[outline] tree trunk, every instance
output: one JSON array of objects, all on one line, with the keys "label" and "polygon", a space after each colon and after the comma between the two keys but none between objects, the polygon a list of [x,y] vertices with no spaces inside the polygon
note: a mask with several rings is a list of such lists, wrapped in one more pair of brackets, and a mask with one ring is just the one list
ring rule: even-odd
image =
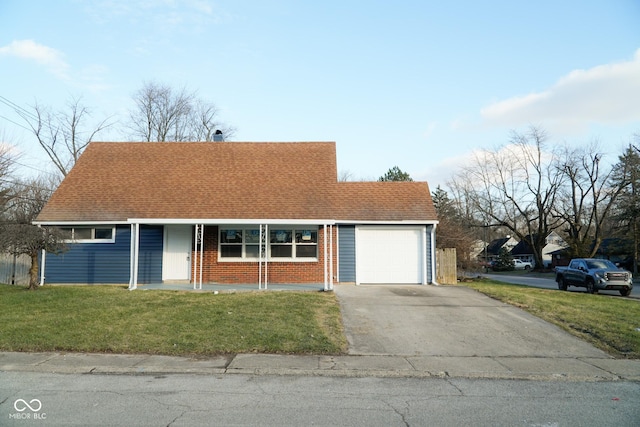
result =
[{"label": "tree trunk", "polygon": [[29,271],[29,284],[28,289],[33,290],[38,290],[38,251],[34,251],[29,254],[31,258],[31,265]]}]

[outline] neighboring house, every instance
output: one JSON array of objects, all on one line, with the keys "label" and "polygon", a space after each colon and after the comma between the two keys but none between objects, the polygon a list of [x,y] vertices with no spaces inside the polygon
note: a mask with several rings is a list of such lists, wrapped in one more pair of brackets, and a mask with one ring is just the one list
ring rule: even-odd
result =
[{"label": "neighboring house", "polygon": [[484,252],[485,246],[487,246],[487,242],[484,241],[479,239],[475,239],[472,243],[470,247],[470,259],[476,259],[483,262],[485,253]]},{"label": "neighboring house", "polygon": [[[542,256],[545,269],[552,265],[552,255],[558,251],[567,247],[566,243],[555,231],[551,231],[545,240],[545,245],[542,251]],[[526,240],[521,240],[511,251],[511,253],[514,258],[519,259],[525,262],[530,262],[535,265],[535,258],[533,254],[533,251]]]},{"label": "neighboring house", "polygon": [[[488,261],[495,261],[498,257],[499,252],[503,248],[510,252],[518,243],[517,240],[510,236],[506,237],[492,240],[487,246],[486,251]],[[484,252],[478,255],[484,259]]]},{"label": "neighboring house", "polygon": [[[603,238],[593,258],[601,258],[610,260],[622,267],[631,271],[633,270],[633,242],[631,239],[617,238]],[[552,266],[567,266],[572,258],[571,250],[567,247],[565,247],[552,252]],[[591,242],[592,249],[594,242]]]},{"label": "neighboring house", "polygon": [[604,238],[600,244],[595,256],[597,258],[602,258],[610,260],[620,266],[630,271],[633,271],[633,239],[617,238]]},{"label": "neighboring house", "polygon": [[134,290],[139,284],[179,282],[200,286],[204,283],[236,284],[299,283],[323,284],[325,290],[332,289],[334,282],[427,284],[435,282],[435,233],[437,220],[428,185],[424,182],[337,182],[336,143],[328,142],[290,143],[243,143],[239,142],[175,143],[95,143],[90,144],[41,212],[34,224],[66,228],[72,236],[68,251],[58,255],[44,254],[41,258],[42,283],[127,284]]}]

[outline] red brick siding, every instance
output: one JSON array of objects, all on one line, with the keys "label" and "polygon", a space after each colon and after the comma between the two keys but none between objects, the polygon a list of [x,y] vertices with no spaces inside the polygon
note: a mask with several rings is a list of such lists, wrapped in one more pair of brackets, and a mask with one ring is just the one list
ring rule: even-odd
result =
[{"label": "red brick siding", "polygon": [[[241,284],[251,284],[259,282],[259,262],[222,262],[218,260],[218,226],[205,226],[202,268],[202,283]],[[268,283],[324,283],[324,230],[321,225],[318,230],[318,262],[288,262],[270,261],[267,266],[268,272]],[[333,227],[333,241],[334,251],[333,262],[334,266],[333,271],[334,277],[337,273],[337,248],[336,227]],[[198,263],[192,277],[199,278],[200,268]],[[191,258],[196,257],[199,264],[200,254],[194,252]],[[192,271],[194,268],[194,263],[192,263]],[[329,239],[329,228],[327,235]]]}]

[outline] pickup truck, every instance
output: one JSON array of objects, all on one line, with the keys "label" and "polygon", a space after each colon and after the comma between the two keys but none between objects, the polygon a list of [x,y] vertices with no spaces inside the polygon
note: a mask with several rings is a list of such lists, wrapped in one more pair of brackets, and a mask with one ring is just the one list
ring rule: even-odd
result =
[{"label": "pickup truck", "polygon": [[618,267],[610,261],[602,259],[578,258],[580,259],[572,259],[568,267],[556,267],[556,281],[560,290],[566,291],[569,286],[581,287],[585,287],[589,293],[596,293],[600,290],[618,290],[622,296],[628,296],[633,288],[632,277],[631,273]]},{"label": "pickup truck", "polygon": [[527,270],[531,269],[532,267],[532,263],[520,260],[521,259],[514,259],[513,261],[513,265],[516,270],[522,269]]}]

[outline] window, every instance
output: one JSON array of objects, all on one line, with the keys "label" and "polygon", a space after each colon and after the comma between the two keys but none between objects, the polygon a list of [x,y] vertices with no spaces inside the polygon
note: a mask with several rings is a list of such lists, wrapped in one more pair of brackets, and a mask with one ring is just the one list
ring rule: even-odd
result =
[{"label": "window", "polygon": [[[317,240],[318,232],[317,228],[309,229],[297,229],[284,227],[269,229],[268,248],[269,258],[273,260],[310,259],[317,259]],[[260,230],[252,228],[220,228],[220,241],[219,253],[221,259],[254,260],[259,259],[260,245]]]},{"label": "window", "polygon": [[115,227],[80,227],[65,227],[61,228],[62,231],[67,233],[70,237],[67,241],[71,242],[90,243],[111,243],[115,242]]}]

